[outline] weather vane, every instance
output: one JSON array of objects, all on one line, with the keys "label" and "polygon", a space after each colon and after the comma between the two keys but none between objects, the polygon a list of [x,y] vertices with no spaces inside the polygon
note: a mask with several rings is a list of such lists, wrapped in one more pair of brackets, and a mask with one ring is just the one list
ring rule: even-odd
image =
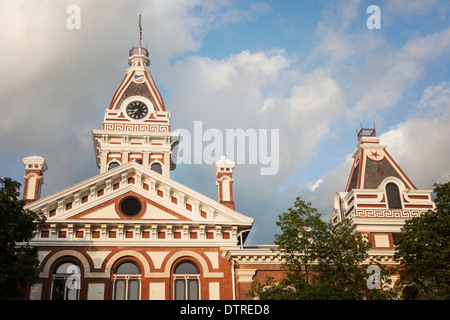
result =
[{"label": "weather vane", "polygon": [[141,13],[139,16],[139,24],[140,34],[139,47],[141,47],[142,36],[142,32],[141,19]]}]

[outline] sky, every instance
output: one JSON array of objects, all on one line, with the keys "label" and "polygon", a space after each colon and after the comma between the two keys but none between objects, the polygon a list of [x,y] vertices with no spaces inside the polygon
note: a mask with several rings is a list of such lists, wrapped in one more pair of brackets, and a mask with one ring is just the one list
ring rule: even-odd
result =
[{"label": "sky", "polygon": [[[274,175],[261,175],[262,162],[237,164],[234,173],[233,193],[237,211],[256,220],[246,244],[271,244],[278,230],[276,223],[278,216],[290,208],[297,197],[312,203],[326,221],[333,210],[333,195],[345,189],[357,140],[356,131],[362,126],[368,128],[376,127],[377,136],[418,189],[432,190],[434,183],[448,182],[450,175],[450,2],[435,0],[268,1],[206,0],[1,0],[0,5],[0,176],[23,182],[24,169],[22,158],[36,154],[46,159],[49,169],[45,174],[42,197],[99,174],[95,161],[91,129],[101,129],[104,114],[127,69],[128,50],[139,41],[138,16],[142,14],[143,44],[150,52],[150,69],[170,113],[172,128],[194,132],[194,124],[200,120],[203,129],[231,130],[240,129],[280,133],[277,141],[279,168]],[[178,165],[171,178],[213,199],[217,198],[213,165],[208,163]],[[380,28],[368,28],[373,19],[380,21]],[[372,5],[378,5],[379,15],[366,9]],[[75,20],[71,5],[79,9],[79,20]]]}]

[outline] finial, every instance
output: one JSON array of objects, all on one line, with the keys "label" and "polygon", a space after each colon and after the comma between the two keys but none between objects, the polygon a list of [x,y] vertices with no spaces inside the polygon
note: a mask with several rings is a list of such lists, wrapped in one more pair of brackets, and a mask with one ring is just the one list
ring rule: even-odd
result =
[{"label": "finial", "polygon": [[140,34],[139,47],[141,47],[142,37],[142,33],[141,18],[141,13],[139,16],[139,24]]},{"label": "finial", "polygon": [[[129,51],[129,60],[128,62],[131,66],[132,64],[132,63],[130,59],[133,55],[137,55],[149,57],[149,54],[147,48],[142,48],[142,27],[141,23],[142,19],[141,14],[139,16],[139,26],[140,32],[139,43],[138,47],[134,47],[134,44],[133,46]],[[147,66],[149,65],[149,61],[148,61],[146,62],[145,62]]]}]

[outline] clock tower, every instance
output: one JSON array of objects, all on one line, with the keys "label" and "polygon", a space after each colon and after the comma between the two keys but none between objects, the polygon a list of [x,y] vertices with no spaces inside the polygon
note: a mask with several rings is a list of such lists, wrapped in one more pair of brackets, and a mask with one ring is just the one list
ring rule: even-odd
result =
[{"label": "clock tower", "polygon": [[142,47],[140,42],[138,47],[133,47],[129,52],[128,64],[130,65],[126,74],[112,98],[111,103],[105,113],[102,130],[92,130],[97,165],[102,173],[121,165],[134,161],[165,176],[170,178],[170,171],[176,167],[172,159],[172,149],[178,140],[179,134],[171,132],[169,113],[165,108],[164,102],[149,69],[150,62],[148,50]]}]

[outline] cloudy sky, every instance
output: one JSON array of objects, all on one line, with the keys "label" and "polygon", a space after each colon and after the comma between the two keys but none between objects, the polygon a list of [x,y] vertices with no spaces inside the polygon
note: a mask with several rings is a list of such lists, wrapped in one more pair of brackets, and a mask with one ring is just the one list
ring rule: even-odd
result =
[{"label": "cloudy sky", "polygon": [[[150,51],[152,73],[162,94],[174,128],[193,131],[194,121],[202,121],[202,129],[279,130],[279,171],[273,175],[260,175],[261,164],[240,164],[235,168],[234,197],[237,211],[254,218],[255,223],[247,244],[270,244],[278,230],[275,224],[279,215],[287,210],[298,196],[312,203],[327,218],[332,211],[334,193],[344,190],[357,140],[357,128],[376,126],[377,136],[419,189],[432,189],[435,182],[447,182],[450,178],[450,3],[446,0],[333,1],[152,0],[142,1],[92,0],[1,0],[0,5],[0,111],[0,175],[23,181],[24,170],[21,158],[37,154],[46,158],[49,168],[45,176],[43,197],[100,173],[95,164],[91,130],[101,128],[104,112],[127,69],[128,50],[139,40],[138,16],[142,13],[143,43]],[[172,174],[172,178],[214,199],[216,195],[215,178],[212,164],[180,164]],[[381,29],[369,29],[366,23],[371,15],[366,9],[375,3],[380,9]],[[71,4],[80,7],[80,29],[66,27],[73,11],[66,11]]]}]

